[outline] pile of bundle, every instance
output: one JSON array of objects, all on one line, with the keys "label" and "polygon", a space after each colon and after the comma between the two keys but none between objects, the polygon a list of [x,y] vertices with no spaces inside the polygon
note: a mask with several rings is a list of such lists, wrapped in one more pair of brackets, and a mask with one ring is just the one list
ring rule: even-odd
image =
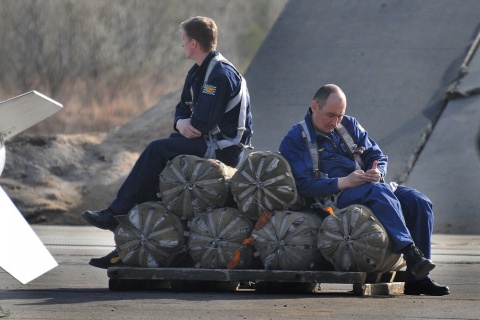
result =
[{"label": "pile of bundle", "polygon": [[[126,217],[119,217],[120,225],[115,232],[115,241],[120,250],[120,256],[127,265],[145,267],[166,267],[182,257],[178,252],[188,252],[188,256],[197,268],[255,268],[254,254],[260,257],[263,268],[275,270],[328,270],[372,272],[384,272],[397,270],[405,265],[400,255],[393,254],[387,233],[370,209],[360,205],[351,206],[333,213],[322,221],[318,213],[307,212],[302,199],[298,194],[288,161],[277,152],[251,152],[237,169],[229,167],[217,160],[201,158],[189,155],[181,155],[170,161],[160,175],[159,184],[162,203],[147,203],[136,206]],[[232,196],[234,200],[233,207],[227,202]]]}]

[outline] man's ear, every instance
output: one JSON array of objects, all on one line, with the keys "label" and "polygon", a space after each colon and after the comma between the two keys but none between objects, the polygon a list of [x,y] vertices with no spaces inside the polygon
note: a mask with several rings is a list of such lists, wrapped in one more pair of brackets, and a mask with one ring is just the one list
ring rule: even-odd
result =
[{"label": "man's ear", "polygon": [[318,104],[316,100],[314,100],[311,102],[311,106],[312,112],[316,112],[318,109]]}]

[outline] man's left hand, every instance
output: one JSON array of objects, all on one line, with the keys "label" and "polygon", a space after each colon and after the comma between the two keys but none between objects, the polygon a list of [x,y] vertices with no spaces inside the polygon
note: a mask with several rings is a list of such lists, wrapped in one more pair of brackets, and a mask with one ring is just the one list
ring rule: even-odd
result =
[{"label": "man's left hand", "polygon": [[201,132],[191,125],[190,120],[191,119],[179,119],[176,124],[177,129],[184,137],[189,138],[197,138],[201,136]]},{"label": "man's left hand", "polygon": [[378,162],[376,159],[373,164],[371,169],[367,170],[363,175],[364,181],[365,183],[370,182],[379,182],[381,178],[381,173],[377,168]]}]

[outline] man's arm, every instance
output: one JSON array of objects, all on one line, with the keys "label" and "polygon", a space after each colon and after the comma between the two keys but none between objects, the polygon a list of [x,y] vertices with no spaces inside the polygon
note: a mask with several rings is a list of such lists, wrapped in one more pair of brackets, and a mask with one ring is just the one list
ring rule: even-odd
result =
[{"label": "man's arm", "polygon": [[205,85],[203,85],[201,90],[191,117],[191,125],[203,133],[207,133],[218,125],[225,113],[228,103],[233,95],[232,93],[237,91],[240,88],[241,80],[240,76],[228,66],[218,66],[213,70],[211,75]]}]

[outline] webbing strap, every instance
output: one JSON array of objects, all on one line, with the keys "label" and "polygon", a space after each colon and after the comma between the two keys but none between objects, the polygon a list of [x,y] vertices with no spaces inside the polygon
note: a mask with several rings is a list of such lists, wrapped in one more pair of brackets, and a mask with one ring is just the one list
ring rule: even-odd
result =
[{"label": "webbing strap", "polygon": [[[234,107],[240,103],[240,110],[237,127],[237,132],[236,136],[232,138],[224,135],[224,139],[219,141],[211,137],[221,132],[218,126],[211,130],[206,138],[209,150],[207,150],[206,157],[212,158],[213,151],[217,149],[223,149],[230,146],[235,145],[243,149],[253,149],[252,145],[245,145],[240,142],[244,132],[246,130],[247,110],[247,101],[248,91],[245,79],[240,74],[241,80],[241,86],[239,91],[229,102],[224,113],[231,111]],[[211,73],[215,65],[220,62],[226,63],[238,72],[234,65],[231,63],[219,53],[217,56],[213,57],[208,66],[204,80],[204,84],[206,84]]]},{"label": "webbing strap", "polygon": [[362,170],[364,166],[364,164],[360,156],[360,155],[355,153],[356,145],[354,142],[352,137],[342,124],[339,124],[336,129],[342,139],[347,146],[349,150],[351,155],[355,161],[357,170]]},{"label": "webbing strap", "polygon": [[[316,142],[312,142],[305,120],[303,120],[298,124],[302,130],[302,135],[307,144],[312,160],[314,175],[315,177],[320,178],[327,176],[320,172],[320,168],[318,150],[318,146]],[[323,197],[314,197],[315,203],[311,205],[315,208],[319,208],[325,211],[330,212],[326,209],[330,208],[334,211],[338,209],[336,205],[338,197],[342,192],[341,190],[339,193]]]},{"label": "webbing strap", "polygon": [[313,143],[306,124],[305,120],[302,120],[299,124],[301,129],[302,135],[304,139],[305,140],[310,153],[312,159],[314,175],[317,177],[318,173],[320,169],[319,166],[319,162],[318,147],[316,141]]}]

